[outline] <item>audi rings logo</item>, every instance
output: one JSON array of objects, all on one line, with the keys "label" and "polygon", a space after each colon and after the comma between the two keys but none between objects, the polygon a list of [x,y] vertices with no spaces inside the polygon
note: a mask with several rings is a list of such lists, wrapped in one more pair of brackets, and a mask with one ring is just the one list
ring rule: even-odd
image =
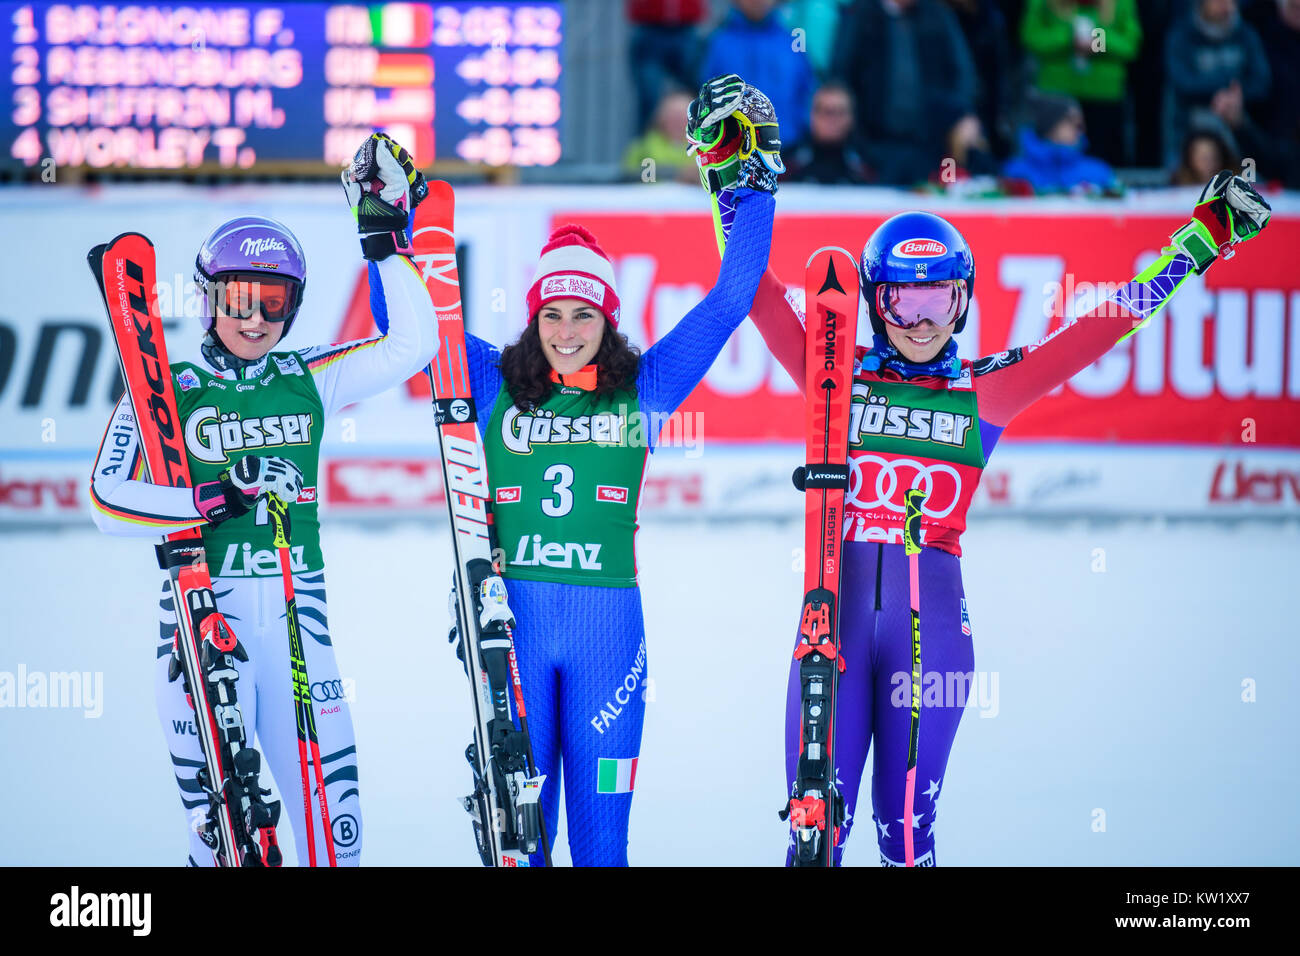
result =
[{"label": "audi rings logo", "polygon": [[335,680],[317,682],[310,684],[310,691],[313,700],[319,702],[334,700],[346,700],[346,695],[342,680]]},{"label": "audi rings logo", "polygon": [[[961,497],[961,477],[954,467],[945,463],[923,464],[915,460],[903,458],[889,459],[869,454],[855,454],[850,457],[849,501],[856,507],[863,509],[884,508],[901,514],[905,512],[904,491],[918,488],[926,494],[922,514],[932,518],[942,518],[953,512]],[[875,500],[867,500],[873,492]]]}]

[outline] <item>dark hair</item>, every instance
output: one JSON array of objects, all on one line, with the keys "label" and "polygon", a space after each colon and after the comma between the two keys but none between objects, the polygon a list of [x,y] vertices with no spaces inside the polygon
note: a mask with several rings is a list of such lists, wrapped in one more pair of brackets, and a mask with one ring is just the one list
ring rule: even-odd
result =
[{"label": "dark hair", "polygon": [[[500,367],[506,387],[515,405],[524,412],[533,409],[546,402],[552,391],[551,367],[542,349],[538,320],[533,319],[516,341],[501,351]],[[635,393],[635,380],[639,367],[640,349],[630,345],[626,335],[620,332],[606,319],[604,333],[593,363],[597,366],[597,387],[591,394],[592,399],[623,390]]]},{"label": "dark hair", "polygon": [[814,91],[814,98],[818,95],[824,92],[841,93],[845,95],[849,101],[851,109],[855,108],[856,104],[856,98],[853,92],[847,84],[840,80],[835,78],[830,78],[821,83]]},{"label": "dark hair", "polygon": [[1219,152],[1218,167],[1236,170],[1240,164],[1234,146],[1223,133],[1211,126],[1193,126],[1185,135],[1181,147],[1178,166],[1173,177],[1173,185],[1202,185],[1204,181],[1203,177],[1193,171],[1191,165],[1191,157],[1195,144],[1201,140],[1209,140]]}]

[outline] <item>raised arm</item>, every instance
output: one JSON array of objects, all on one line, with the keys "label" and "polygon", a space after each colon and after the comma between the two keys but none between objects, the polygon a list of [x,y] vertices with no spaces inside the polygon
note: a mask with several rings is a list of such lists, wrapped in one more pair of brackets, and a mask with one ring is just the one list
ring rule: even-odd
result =
[{"label": "raised arm", "polygon": [[[688,121],[689,154],[694,155],[701,172],[701,182],[709,194],[718,248],[725,265],[729,240],[738,217],[738,185],[756,185],[776,193],[776,175],[784,170],[776,119],[762,94],[733,74],[706,81],[690,109]],[[762,270],[749,312],[767,345],[802,390],[804,375],[804,337],[802,320],[786,297],[785,287],[770,269]],[[767,104],[767,112],[755,108]],[[743,151],[746,144],[751,151],[746,156]],[[711,352],[710,365],[717,353]]]},{"label": "raised arm", "polygon": [[385,334],[378,337],[338,344],[312,347],[301,353],[315,379],[327,416],[351,403],[381,392],[405,380],[429,364],[438,348],[436,315],[418,268],[408,257],[391,255],[382,261],[368,263],[372,311]]},{"label": "raised arm", "polygon": [[702,300],[663,338],[647,351],[641,362],[636,383],[643,411],[672,413],[703,378],[730,336],[744,319],[752,303],[769,256],[774,200],[770,193],[741,187],[736,192],[737,209],[731,235],[715,284]]},{"label": "raised arm", "polygon": [[1190,275],[1204,273],[1229,246],[1253,238],[1268,222],[1271,208],[1247,182],[1223,170],[1206,187],[1190,221],[1175,232],[1162,256],[1096,308],[1033,344],[979,360],[974,365],[981,417],[993,426],[1006,426],[1018,413],[1106,353],[1114,345],[1136,332],[1161,310]]},{"label": "raised arm", "polygon": [[801,394],[804,390],[806,366],[805,358],[806,346],[805,317],[803,310],[792,301],[785,285],[769,267],[762,277],[750,314],[751,320],[760,333],[769,350],[787,372],[798,387]]},{"label": "raised arm", "polygon": [[349,404],[395,386],[427,365],[437,352],[436,315],[421,274],[411,259],[411,213],[428,194],[427,184],[407,152],[383,133],[375,133],[368,137],[341,178],[360,235],[363,254],[368,263],[372,307],[382,335],[377,338],[312,348],[303,352],[328,415]]}]

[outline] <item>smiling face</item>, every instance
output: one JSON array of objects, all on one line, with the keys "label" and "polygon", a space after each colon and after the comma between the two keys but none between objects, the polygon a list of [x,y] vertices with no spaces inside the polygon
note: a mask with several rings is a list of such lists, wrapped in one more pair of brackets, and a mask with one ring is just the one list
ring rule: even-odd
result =
[{"label": "smiling face", "polygon": [[925,319],[916,327],[906,330],[885,322],[885,327],[888,339],[908,361],[915,363],[923,363],[931,361],[938,356],[953,334],[954,325],[938,326],[929,319]]},{"label": "smiling face", "polygon": [[549,300],[542,307],[537,316],[539,338],[546,358],[553,370],[561,374],[571,374],[593,362],[602,341],[606,323],[603,313],[589,302],[574,298]]}]

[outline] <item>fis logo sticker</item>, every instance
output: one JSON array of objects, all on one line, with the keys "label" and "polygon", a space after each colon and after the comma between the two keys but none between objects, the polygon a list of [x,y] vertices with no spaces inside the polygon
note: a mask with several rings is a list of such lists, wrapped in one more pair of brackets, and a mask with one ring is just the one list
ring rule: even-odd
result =
[{"label": "fis logo sticker", "polygon": [[628,491],[627,487],[598,485],[596,489],[596,501],[605,502],[626,503],[628,499]]},{"label": "fis logo sticker", "polygon": [[495,499],[496,503],[516,503],[520,501],[521,497],[521,486],[510,486],[508,487],[501,487],[496,490]]},{"label": "fis logo sticker", "polygon": [[291,374],[300,376],[304,373],[295,354],[284,358],[278,357],[274,357],[275,364],[281,374],[287,375]]},{"label": "fis logo sticker", "polygon": [[960,602],[961,620],[961,629],[964,636],[971,637],[972,631],[969,617],[967,609],[966,599],[963,597]]},{"label": "fis logo sticker", "polygon": [[182,392],[188,391],[194,388],[199,387],[200,383],[196,374],[191,369],[186,369],[180,373],[177,379],[177,383]]}]

